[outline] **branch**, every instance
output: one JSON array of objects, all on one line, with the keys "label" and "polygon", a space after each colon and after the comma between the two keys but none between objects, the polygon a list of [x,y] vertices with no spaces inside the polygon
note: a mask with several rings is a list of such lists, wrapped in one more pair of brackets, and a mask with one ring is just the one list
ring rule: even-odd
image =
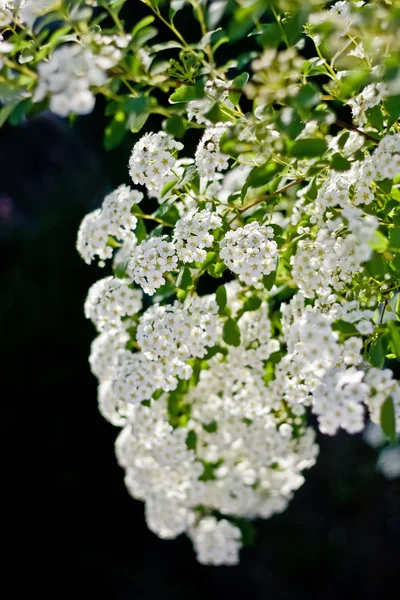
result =
[{"label": "branch", "polygon": [[231,223],[238,217],[239,217],[245,212],[249,209],[279,194],[283,193],[292,187],[301,183],[307,178],[302,177],[289,183],[284,186],[276,191],[266,195],[241,208],[237,209],[238,214],[234,215],[236,216],[229,222]]},{"label": "branch", "polygon": [[376,139],[358,128],[352,124],[349,124],[339,120],[337,120],[333,123],[338,126],[348,130],[353,131],[361,135],[365,138],[375,143],[379,143],[379,140]]}]

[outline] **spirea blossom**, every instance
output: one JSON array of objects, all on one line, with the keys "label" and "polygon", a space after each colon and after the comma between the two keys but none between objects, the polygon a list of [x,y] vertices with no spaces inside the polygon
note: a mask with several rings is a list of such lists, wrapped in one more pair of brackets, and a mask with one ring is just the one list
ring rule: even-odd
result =
[{"label": "spirea blossom", "polygon": [[276,269],[278,252],[276,243],[273,239],[273,228],[262,226],[256,222],[252,222],[242,227],[229,231],[220,242],[220,257],[232,272],[238,275],[239,279],[247,284],[253,284]]},{"label": "spirea blossom", "polygon": [[149,191],[162,189],[162,188],[168,180],[176,163],[176,153],[183,148],[183,144],[174,140],[171,136],[161,130],[159,133],[149,133],[144,136],[134,145],[129,162],[129,172],[132,179],[135,184],[145,185]]},{"label": "spirea blossom", "polygon": [[221,138],[228,126],[224,123],[219,123],[207,129],[200,141],[195,154],[195,161],[200,177],[210,180],[214,177],[216,171],[223,171],[228,168],[228,156],[222,153],[219,148],[219,143]]},{"label": "spirea blossom", "polygon": [[[85,216],[79,228],[77,240],[77,250],[88,265],[97,256],[103,261],[112,257],[112,247],[108,244],[110,235],[118,240],[132,243],[132,232],[135,228],[137,223],[137,218],[131,214],[131,209],[134,204],[139,204],[143,198],[143,194],[136,190],[131,190],[127,185],[121,185],[113,192],[105,197],[101,209],[97,209]],[[102,262],[99,266],[103,266]]]},{"label": "spirea blossom", "polygon": [[134,282],[141,286],[144,292],[152,296],[157,289],[165,283],[164,275],[168,272],[176,269],[178,264],[175,248],[174,244],[163,238],[155,237],[141,243],[133,248],[129,263],[129,272]]},{"label": "spirea blossom", "polygon": [[210,247],[214,242],[214,238],[211,231],[222,226],[222,219],[217,215],[207,211],[198,211],[195,209],[188,212],[176,223],[174,235],[175,239],[175,246],[178,257],[185,263],[200,262],[204,261],[207,253],[206,249]]},{"label": "spirea blossom", "polygon": [[90,289],[85,304],[85,316],[93,321],[98,331],[105,331],[109,329],[114,329],[118,330],[122,328],[121,318],[128,316],[133,316],[142,309],[142,295],[141,290],[131,288],[126,281],[110,276],[96,282]]},{"label": "spirea blossom", "polygon": [[59,116],[64,117],[71,113],[82,114],[88,114],[93,110],[95,103],[95,97],[91,90],[92,86],[102,86],[106,80],[105,70],[100,65],[98,60],[91,50],[76,43],[74,44],[66,44],[56,49],[48,62],[41,62],[38,67],[39,81],[33,98],[35,102],[40,102],[48,93],[50,97],[50,109]]}]

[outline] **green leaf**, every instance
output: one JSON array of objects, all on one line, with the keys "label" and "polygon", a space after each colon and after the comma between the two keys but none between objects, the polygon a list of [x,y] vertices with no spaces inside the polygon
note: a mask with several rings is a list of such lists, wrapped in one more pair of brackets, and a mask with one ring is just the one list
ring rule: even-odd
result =
[{"label": "green leaf", "polygon": [[190,430],[186,438],[186,444],[188,449],[191,450],[196,450],[197,440],[197,435],[195,431],[194,430]]},{"label": "green leaf", "polygon": [[254,167],[250,172],[242,189],[242,199],[246,194],[247,190],[251,187],[254,188],[258,188],[263,186],[269,183],[276,175],[282,171],[283,167],[282,165],[274,161],[267,161],[262,165],[258,167]]},{"label": "green leaf", "polygon": [[387,323],[387,324],[389,331],[391,342],[391,346],[393,351],[397,358],[400,358],[400,332],[399,328],[395,322],[396,321],[390,320]]},{"label": "green leaf", "polygon": [[216,293],[216,301],[218,305],[219,309],[219,310],[220,315],[225,308],[227,303],[227,294],[226,289],[224,285],[221,285],[217,288]]},{"label": "green leaf", "polygon": [[183,85],[176,90],[169,98],[169,102],[173,104],[176,103],[184,103],[201,98],[203,97],[204,93],[202,88],[198,86],[185,86]]},{"label": "green leaf", "polygon": [[374,231],[372,239],[369,244],[372,249],[379,253],[383,253],[388,247],[388,240],[379,230],[375,230],[377,231]]},{"label": "green leaf", "polygon": [[155,216],[161,219],[170,225],[175,225],[178,220],[179,220],[180,216],[179,212],[175,204],[171,204],[167,201],[163,203],[155,213]]},{"label": "green leaf", "polygon": [[389,234],[389,246],[391,250],[398,252],[400,252],[400,227],[395,227],[392,229],[390,229]]},{"label": "green leaf", "polygon": [[138,114],[133,113],[128,116],[128,120],[127,125],[129,129],[132,133],[138,133],[142,128],[146,122],[150,114],[146,113]]},{"label": "green leaf", "polygon": [[176,281],[176,285],[179,289],[186,290],[192,287],[194,283],[193,280],[190,269],[186,266],[182,267],[179,273]]},{"label": "green leaf", "polygon": [[134,39],[138,32],[143,29],[147,27],[153,23],[155,19],[155,17],[151,15],[148,15],[142,19],[136,24],[132,30],[131,35],[132,35],[132,39]]},{"label": "green leaf", "polygon": [[385,109],[389,116],[387,126],[388,128],[400,119],[400,95],[395,95],[397,96],[392,96],[387,99],[384,104]]},{"label": "green leaf", "polygon": [[180,139],[185,135],[186,130],[183,118],[177,115],[173,115],[167,119],[165,123],[165,127],[166,131],[176,138]]},{"label": "green leaf", "polygon": [[294,106],[301,108],[311,108],[319,103],[321,97],[321,93],[318,87],[311,83],[308,83],[303,86],[300,89],[297,93],[293,98],[292,102]]},{"label": "green leaf", "polygon": [[275,282],[277,273],[277,269],[269,274],[263,276],[263,284],[265,289],[269,291],[271,290]]},{"label": "green leaf", "polygon": [[248,73],[244,72],[236,77],[232,82],[231,86],[231,90],[228,95],[229,100],[231,101],[234,106],[238,105],[239,101],[240,101],[241,93],[248,81],[249,77]]},{"label": "green leaf", "polygon": [[367,358],[372,366],[379,368],[383,366],[385,359],[385,355],[383,346],[381,338],[379,338],[372,342],[367,352]]},{"label": "green leaf", "polygon": [[218,425],[216,421],[212,421],[212,422],[207,424],[203,424],[203,429],[209,433],[214,433],[217,431],[218,427]]},{"label": "green leaf", "polygon": [[351,163],[343,156],[339,153],[335,153],[332,158],[331,163],[331,167],[337,171],[346,171],[350,169],[351,167]]},{"label": "green leaf", "polygon": [[[226,268],[225,264],[221,261],[213,261],[212,263],[208,264],[207,268],[207,272],[210,276],[214,278],[218,278],[222,277],[223,274],[226,269]],[[207,253],[210,254],[215,254],[213,253]]]},{"label": "green leaf", "polygon": [[248,298],[247,298],[241,310],[242,313],[255,311],[259,309],[262,303],[262,300],[257,296],[252,296]]},{"label": "green leaf", "polygon": [[147,236],[147,232],[146,227],[143,221],[139,219],[135,229],[135,235],[137,239],[138,244],[144,240],[145,240]]},{"label": "green leaf", "polygon": [[8,104],[7,104],[0,109],[0,127],[2,127],[20,101],[20,99],[19,98],[12,101]]},{"label": "green leaf", "polygon": [[395,310],[396,317],[400,320],[400,292],[397,297],[396,307]]},{"label": "green leaf", "polygon": [[204,115],[207,119],[213,123],[226,122],[235,121],[235,116],[233,113],[231,108],[220,102],[216,102],[208,112]]},{"label": "green leaf", "polygon": [[240,329],[236,321],[232,318],[228,318],[225,323],[223,329],[223,339],[226,344],[231,345],[237,347],[240,345],[241,339],[241,334]]},{"label": "green leaf", "polygon": [[125,137],[127,133],[126,126],[126,116],[122,112],[123,118],[119,117],[120,113],[116,113],[115,117],[109,123],[105,130],[104,143],[104,147],[106,150],[110,150],[118,146],[122,141]]},{"label": "green leaf", "polygon": [[324,139],[316,138],[304,138],[296,141],[290,149],[290,155],[298,158],[311,157],[309,158],[320,156],[324,154],[328,147],[327,143]]},{"label": "green leaf", "polygon": [[397,439],[396,430],[396,422],[394,406],[393,399],[389,396],[384,402],[381,407],[381,412],[380,419],[382,430],[392,444],[395,444]]}]

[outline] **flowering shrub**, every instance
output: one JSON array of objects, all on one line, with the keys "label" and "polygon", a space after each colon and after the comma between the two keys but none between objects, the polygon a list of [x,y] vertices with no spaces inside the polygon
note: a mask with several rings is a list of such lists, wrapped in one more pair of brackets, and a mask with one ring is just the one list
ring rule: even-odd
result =
[{"label": "flowering shrub", "polygon": [[[368,415],[394,444],[400,427],[400,386],[386,360],[400,358],[400,126],[400,43],[398,39],[400,8],[389,2],[262,0],[142,0],[149,13],[129,30],[126,26],[132,2],[122,0],[69,2],[45,0],[0,1],[1,122],[18,123],[25,116],[47,107],[62,117],[91,113],[99,94],[106,99],[105,147],[110,150],[132,133],[136,133],[127,170],[135,189],[122,184],[82,221],[76,246],[86,263],[109,264],[106,276],[90,288],[84,311],[99,332],[91,347],[90,367],[99,381],[99,408],[106,419],[122,429],[115,447],[130,495],[145,502],[147,526],[160,537],[172,538],[184,532],[191,538],[200,563],[217,565],[238,563],[240,547],[251,540],[251,521],[283,511],[304,480],[304,472],[316,462],[315,428],[328,435],[362,432]],[[160,131],[142,131],[150,114]],[[156,23],[171,40],[158,42]],[[200,41],[185,40],[183,29]],[[191,28],[174,25],[181,17]]]}]

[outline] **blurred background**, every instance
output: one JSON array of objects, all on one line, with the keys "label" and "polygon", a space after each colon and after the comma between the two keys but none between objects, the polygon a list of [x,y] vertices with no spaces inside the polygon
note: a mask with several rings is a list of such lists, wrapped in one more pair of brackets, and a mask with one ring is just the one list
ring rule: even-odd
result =
[{"label": "blurred background", "polygon": [[[317,600],[393,598],[397,588],[400,553],[400,480],[387,480],[375,470],[378,451],[367,445],[360,436],[319,437],[320,455],[317,465],[306,474],[306,481],[285,513],[257,523],[255,545],[241,551],[241,564],[236,567],[206,567],[198,564],[190,542],[184,535],[173,541],[161,541],[145,527],[143,504],[129,497],[123,482],[123,470],[117,466],[113,446],[118,430],[104,420],[97,409],[97,384],[88,364],[89,347],[96,331],[84,317],[83,305],[89,285],[110,272],[83,263],[75,248],[76,235],[82,216],[100,205],[104,195],[122,183],[129,183],[127,167],[130,151],[138,136],[130,133],[119,147],[109,152],[102,150],[105,123],[104,105],[99,97],[94,113],[70,124],[45,112],[15,127],[6,124],[0,131],[0,213],[1,295],[0,308],[3,420],[8,456],[18,447],[20,427],[27,424],[34,439],[28,453],[15,469],[18,478],[27,471],[32,471],[35,482],[19,499],[30,504],[34,499],[40,508],[29,517],[37,523],[39,532],[37,556],[47,580],[51,577],[59,584],[55,595],[116,600],[190,599],[219,597],[225,593],[258,600]],[[146,129],[157,131],[162,121],[149,119]]]}]

